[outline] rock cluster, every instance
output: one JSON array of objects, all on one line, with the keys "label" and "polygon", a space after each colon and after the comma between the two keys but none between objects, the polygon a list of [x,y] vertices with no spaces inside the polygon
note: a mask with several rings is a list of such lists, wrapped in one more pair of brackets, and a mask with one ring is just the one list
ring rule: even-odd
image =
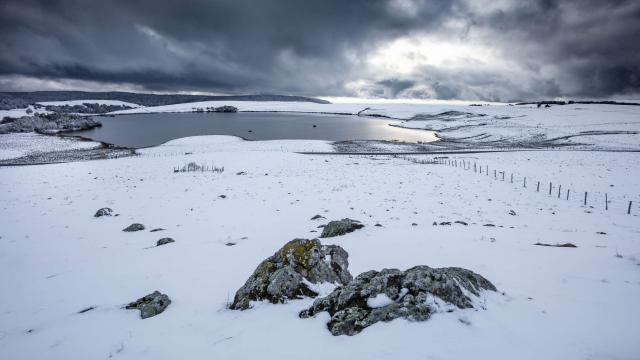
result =
[{"label": "rock cluster", "polygon": [[317,284],[326,282],[344,285],[351,281],[352,277],[348,270],[348,253],[340,247],[335,245],[323,245],[316,239],[296,239],[287,243],[273,255],[262,262],[242,287],[238,290],[230,307],[232,309],[244,310],[251,307],[251,301],[267,300],[272,303],[282,303],[289,299],[298,299],[304,296],[315,297],[319,294],[309,288],[308,283]]},{"label": "rock cluster", "polygon": [[154,291],[154,292],[136,300],[136,301],[130,303],[125,306],[126,309],[136,309],[140,310],[140,315],[142,319],[144,319],[155,316],[161,313],[170,305],[171,301],[169,297],[165,294],[163,294],[158,291]]},{"label": "rock cluster", "polygon": [[310,308],[299,313],[301,318],[307,318],[324,311],[328,311],[332,318],[327,325],[332,335],[354,335],[371,325],[381,321],[385,322],[400,318],[416,321],[426,321],[433,313],[474,307],[474,302],[470,297],[479,297],[481,289],[496,291],[496,287],[483,277],[469,270],[458,268],[431,268],[427,266],[417,266],[403,272],[397,269],[385,269],[381,271],[369,271],[361,274],[348,284],[335,290],[328,296],[316,300]]},{"label": "rock cluster", "polygon": [[340,236],[352,232],[356,230],[364,227],[365,226],[358,221],[347,218],[343,218],[345,219],[330,222],[324,226],[323,231],[320,237],[325,238]]}]

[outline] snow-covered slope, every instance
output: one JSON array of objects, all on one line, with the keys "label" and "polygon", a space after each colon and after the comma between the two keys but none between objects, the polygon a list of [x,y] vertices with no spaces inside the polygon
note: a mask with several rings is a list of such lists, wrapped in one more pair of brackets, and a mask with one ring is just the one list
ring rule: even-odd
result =
[{"label": "snow-covered slope", "polygon": [[[457,156],[454,160],[489,165],[490,176],[452,166],[419,164],[391,157],[301,155],[292,151],[326,151],[331,145],[321,141],[281,141],[247,142],[231,137],[197,137],[175,140],[159,147],[141,150],[141,156],[109,160],[0,169],[0,285],[0,358],[5,359],[253,359],[329,359],[634,359],[640,351],[640,308],[636,305],[640,294],[640,208],[633,206],[631,215],[626,214],[627,200],[639,201],[640,158],[636,153],[584,152],[527,152]],[[325,325],[328,315],[302,320],[296,315],[312,301],[300,300],[281,305],[262,304],[248,311],[232,311],[224,307],[258,264],[292,238],[317,238],[319,222],[309,219],[318,213],[330,220],[348,217],[364,222],[366,228],[322,242],[338,244],[349,252],[349,270],[355,275],[367,270],[394,267],[404,269],[418,264],[467,267],[491,280],[503,294],[487,294],[484,298],[486,310],[464,310],[436,315],[426,322],[395,321],[375,324],[354,337],[332,337]],[[137,311],[121,309],[122,305],[158,289],[170,296],[173,302],[163,314],[141,321]],[[569,187],[573,192],[568,201],[520,184],[526,174],[531,185],[539,180]],[[225,168],[224,173],[173,173],[173,168],[191,161]],[[493,168],[515,173],[515,183],[493,179]],[[118,217],[93,218],[94,211],[105,206],[113,208]],[[145,224],[147,231],[127,234],[121,230],[135,221]],[[535,247],[535,243],[574,243],[578,248]],[[159,237],[173,237],[176,243],[152,248]],[[595,192],[609,192],[609,211]],[[594,193],[587,207],[582,206],[581,192]],[[469,224],[435,225],[431,224],[458,220]],[[148,232],[155,227],[166,231]],[[77,313],[93,305],[93,310]]]},{"label": "snow-covered slope", "polygon": [[80,141],[75,139],[44,135],[33,133],[13,133],[0,135],[0,160],[18,158],[40,152],[47,152],[73,150],[90,149],[100,147],[101,143],[90,141]]}]

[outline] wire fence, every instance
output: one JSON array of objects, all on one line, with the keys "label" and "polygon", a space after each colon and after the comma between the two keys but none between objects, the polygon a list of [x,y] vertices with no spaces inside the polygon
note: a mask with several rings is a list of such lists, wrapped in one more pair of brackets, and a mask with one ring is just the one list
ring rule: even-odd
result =
[{"label": "wire fence", "polygon": [[612,196],[606,191],[588,191],[573,189],[563,185],[559,182],[538,180],[524,175],[496,168],[490,168],[489,165],[469,160],[463,160],[440,157],[421,159],[409,156],[394,156],[414,163],[423,164],[443,165],[461,169],[497,181],[514,184],[549,197],[567,201],[579,202],[584,208],[600,208],[606,211],[612,210],[619,213],[623,212],[630,216],[636,209],[639,203],[627,195],[617,196]]}]

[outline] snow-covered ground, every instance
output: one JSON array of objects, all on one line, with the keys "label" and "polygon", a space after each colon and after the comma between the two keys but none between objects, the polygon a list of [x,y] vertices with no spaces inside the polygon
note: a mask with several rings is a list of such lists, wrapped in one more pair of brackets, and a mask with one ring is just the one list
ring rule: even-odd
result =
[{"label": "snow-covered ground", "polygon": [[81,141],[74,139],[55,136],[43,135],[35,133],[13,133],[0,135],[0,160],[18,158],[36,153],[45,152],[91,149],[100,147],[101,143],[90,141]]},{"label": "snow-covered ground", "polygon": [[[298,151],[331,151],[331,144],[321,141],[243,141],[232,137],[210,136],[181,139],[141,151],[138,157],[38,166],[0,168],[0,326],[0,359],[255,359],[564,359],[636,359],[640,353],[640,308],[636,305],[640,295],[640,156],[636,153],[569,151],[461,155],[449,159],[488,165],[490,176],[453,166],[418,164],[401,158],[302,154]],[[365,228],[344,236],[321,241],[340,245],[348,251],[351,274],[388,267],[404,269],[416,265],[466,267],[492,281],[503,294],[485,294],[486,310],[468,310],[439,314],[424,322],[395,321],[375,324],[356,336],[331,336],[325,325],[328,315],[302,320],[296,315],[312,301],[301,300],[282,305],[263,304],[248,311],[227,310],[225,306],[260,262],[293,238],[317,238],[319,221],[308,220],[318,213],[330,220],[348,217],[364,222]],[[138,312],[120,307],[156,289],[168,294],[173,302],[163,314],[141,321]],[[174,173],[172,169],[192,161],[225,168],[224,173]],[[534,188],[537,180],[574,191],[568,201]],[[118,217],[93,218],[96,209],[112,207]],[[126,233],[121,230],[135,221],[148,227],[144,232]],[[534,247],[535,243],[572,243],[578,248]],[[152,248],[159,237],[173,237],[177,242]],[[493,178],[493,169],[509,171],[505,182]],[[594,192],[587,207],[582,206],[582,191]],[[611,201],[608,211],[598,194],[606,192]],[[634,200],[631,216],[626,214],[626,201]],[[555,108],[526,111],[552,114]],[[527,188],[522,187],[523,176],[529,177]],[[453,225],[432,226],[449,220]],[[148,232],[158,226],[166,231]],[[93,305],[95,310],[77,313]],[[513,185],[508,177],[515,172]]]}]

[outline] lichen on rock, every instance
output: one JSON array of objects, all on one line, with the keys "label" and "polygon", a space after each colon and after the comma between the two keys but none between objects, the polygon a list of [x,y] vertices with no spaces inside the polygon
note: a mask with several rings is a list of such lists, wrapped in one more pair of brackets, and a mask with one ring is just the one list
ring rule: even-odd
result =
[{"label": "lichen on rock", "polygon": [[496,291],[495,286],[485,278],[469,270],[458,268],[431,268],[427,266],[417,266],[403,272],[397,269],[384,269],[380,272],[372,270],[361,274],[345,286],[336,289],[326,297],[317,299],[310,308],[301,312],[299,316],[304,319],[325,311],[329,312],[331,319],[327,325],[332,335],[355,335],[367,327],[381,321],[386,322],[398,318],[403,318],[413,321],[425,321],[434,313],[475,307],[476,303],[472,299],[479,297],[482,290]]},{"label": "lichen on rock", "polygon": [[348,253],[340,247],[335,245],[323,245],[316,239],[296,239],[287,243],[273,255],[261,262],[246,282],[236,293],[230,309],[244,310],[250,308],[251,301],[267,300],[272,303],[282,303],[290,299],[298,299],[304,297],[315,297],[319,295],[309,287],[308,283],[314,284],[325,283],[346,284],[353,279],[348,270]]}]

